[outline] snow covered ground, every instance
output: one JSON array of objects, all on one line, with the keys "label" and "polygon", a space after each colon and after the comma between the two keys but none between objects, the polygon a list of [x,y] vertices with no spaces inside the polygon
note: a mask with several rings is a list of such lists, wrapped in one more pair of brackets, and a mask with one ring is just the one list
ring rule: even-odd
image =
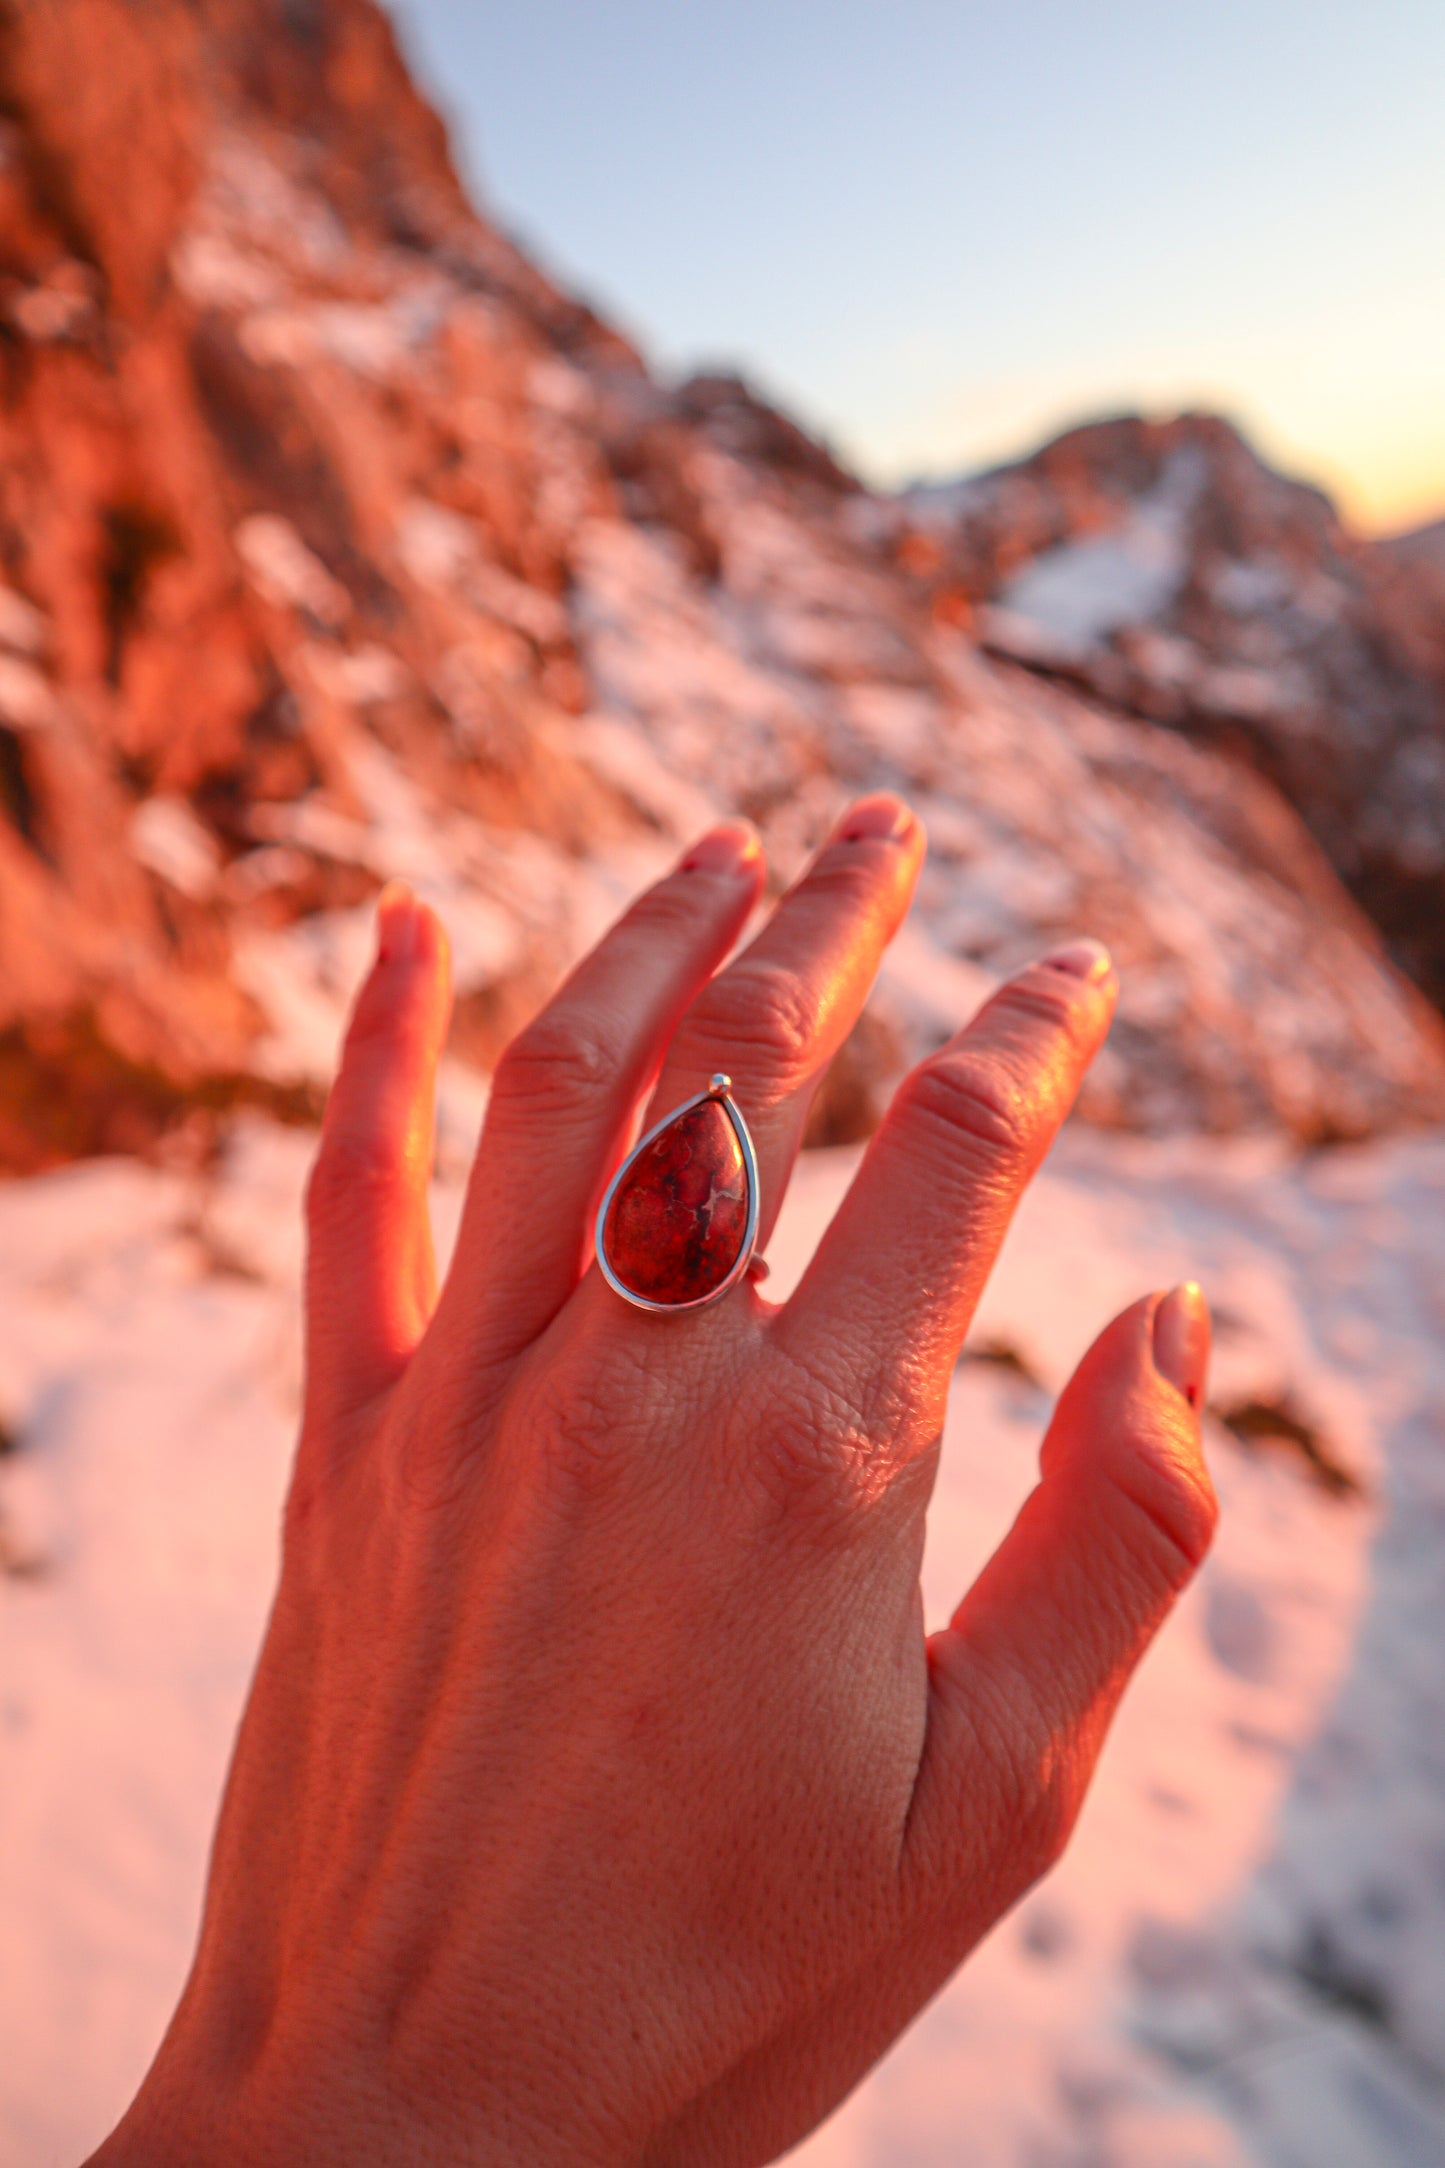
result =
[{"label": "snow covered ground", "polygon": [[[959,1367],[924,1576],[930,1612],[942,1618],[1026,1490],[1049,1397],[1100,1323],[1139,1292],[1198,1271],[1220,1323],[1215,1401],[1292,1404],[1364,1486],[1364,1497],[1331,1495],[1294,1451],[1238,1445],[1216,1421],[1209,1441],[1225,1508],[1217,1550],[1128,1697],[1074,1847],[800,2158],[814,2168],[1419,2168],[1445,2162],[1445,1601],[1445,1136],[1290,1160],[1266,1144],[1149,1143],[1079,1130],[1066,1137],[1027,1201],[974,1333],[980,1357]],[[299,1379],[299,1199],[310,1139],[247,1121],[213,1179],[99,1162],[0,1189],[0,1415],[15,1443],[0,1470],[0,2168],[76,2161],[116,2115],[141,2074],[184,1973],[227,1748],[267,1606]],[[851,1153],[806,1158],[770,1255],[785,1291],[850,1173]],[[436,1194],[443,1232],[455,1222],[456,1172]]]}]

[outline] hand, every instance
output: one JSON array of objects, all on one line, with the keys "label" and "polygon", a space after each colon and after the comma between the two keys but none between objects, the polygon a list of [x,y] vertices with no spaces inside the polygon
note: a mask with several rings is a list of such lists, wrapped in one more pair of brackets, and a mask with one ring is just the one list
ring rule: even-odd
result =
[{"label": "hand", "polygon": [[1063,1846],[1122,1686],[1209,1542],[1215,1511],[1197,1434],[1209,1326],[1197,1289],[1145,1298],[1106,1328],[1060,1399],[1043,1448],[1041,1483],[947,1629],[925,1639],[917,1574],[950,1374],[1006,1224],[1108,1028],[1116,986],[1104,952],[1081,943],[1008,982],[956,1039],[908,1076],[796,1294],[776,1308],[745,1282],[712,1307],[668,1317],[636,1311],[587,1268],[592,1213],[653,1076],[652,1119],[726,1069],[758,1145],[764,1238],[781,1202],[817,1078],[855,1019],[917,881],[924,839],[908,810],[887,796],[856,805],[750,947],[724,966],[758,895],[762,861],[750,830],[722,826],[631,909],[502,1058],[448,1280],[436,1296],[427,1209],[433,1079],[449,1005],[439,926],[402,891],[383,898],[378,959],[357,1003],[311,1186],[307,1386],[279,1589],[225,1790],[196,1965],[151,2077],[98,2161],[164,2163],[754,2164],[771,2159],[827,2113]]}]

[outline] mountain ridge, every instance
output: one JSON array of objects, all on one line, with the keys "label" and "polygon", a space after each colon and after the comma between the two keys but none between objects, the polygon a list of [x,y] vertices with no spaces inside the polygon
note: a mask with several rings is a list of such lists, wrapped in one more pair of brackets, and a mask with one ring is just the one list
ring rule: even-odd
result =
[{"label": "mountain ridge", "polygon": [[900,500],[898,545],[922,578],[935,608],[971,618],[987,646],[1204,743],[1227,746],[1258,767],[1295,806],[1344,882],[1383,930],[1399,962],[1438,1003],[1445,1001],[1445,573],[1435,527],[1392,540],[1371,540],[1347,530],[1324,491],[1270,469],[1236,427],[1221,416],[1188,413],[1164,420],[1120,416],[1070,429],[1023,460],[956,483],[911,491]]},{"label": "mountain ridge", "polygon": [[364,0],[155,0],[143,23],[119,0],[62,0],[0,17],[0,1162],[19,1169],[93,1150],[205,1149],[228,1105],[257,1100],[295,1118],[314,1114],[380,882],[403,873],[449,917],[460,973],[454,1068],[458,1100],[585,942],[702,822],[726,810],[757,818],[785,882],[848,792],[883,784],[910,792],[935,841],[916,916],[823,1100],[816,1136],[861,1134],[901,1064],[946,1034],[994,979],[1044,943],[1086,927],[1113,941],[1127,976],[1121,1022],[1085,1100],[1093,1119],[1149,1128],[1269,1126],[1315,1141],[1439,1118],[1445,1107],[1445,1036],[1277,789],[1232,748],[1191,742],[1088,686],[1047,679],[965,630],[918,557],[917,525],[868,492],[798,425],[725,375],[661,385],[625,338],[553,284],[467,200],[383,14]]}]

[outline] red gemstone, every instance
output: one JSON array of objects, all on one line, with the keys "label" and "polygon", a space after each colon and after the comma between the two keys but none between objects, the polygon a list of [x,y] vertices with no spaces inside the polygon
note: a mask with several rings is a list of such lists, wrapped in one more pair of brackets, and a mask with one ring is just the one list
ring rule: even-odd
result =
[{"label": "red gemstone", "polygon": [[617,1186],[603,1225],[603,1251],[612,1270],[627,1289],[649,1301],[669,1305],[697,1301],[717,1288],[735,1265],[744,1241],[748,1216],[747,1174],[742,1149],[731,1119],[718,1101],[710,1098],[680,1115],[633,1160]]}]

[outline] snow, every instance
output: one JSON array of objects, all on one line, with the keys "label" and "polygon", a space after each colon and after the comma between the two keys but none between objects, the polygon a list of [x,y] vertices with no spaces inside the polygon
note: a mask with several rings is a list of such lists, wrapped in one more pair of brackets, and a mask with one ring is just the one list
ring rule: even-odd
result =
[{"label": "snow", "polygon": [[[1445,2159],[1445,1692],[1437,1659],[1445,1613],[1444,1137],[1294,1159],[1279,1141],[1149,1144],[1103,1133],[1071,1135],[1035,1185],[978,1322],[974,1343],[1019,1361],[965,1361],[956,1378],[924,1576],[930,1618],[942,1619],[1024,1495],[1050,1397],[1097,1326],[1144,1288],[1199,1271],[1218,1305],[1217,1401],[1289,1400],[1363,1482],[1364,1500],[1328,1496],[1293,1459],[1209,1435],[1226,1513],[1218,1550],[1128,1698],[1075,1847],[800,2158],[841,2168],[1408,2168]],[[759,818],[775,876],[788,881],[851,790],[905,786],[932,837],[918,907],[883,968],[879,1007],[912,1053],[948,1034],[1009,968],[1057,937],[1101,931],[1125,964],[1126,1005],[1095,1076],[1113,1118],[1240,1122],[1344,1107],[1417,1059],[1410,1014],[1349,933],[1251,859],[1246,781],[1190,746],[1077,705],[927,625],[838,538],[862,517],[795,518],[738,461],[698,444],[686,463],[722,572],[705,582],[666,533],[604,516],[588,449],[607,383],[545,354],[525,374],[539,522],[576,538],[565,600],[490,563],[485,525],[417,493],[396,521],[395,562],[456,636],[427,677],[465,747],[501,751],[518,723],[497,687],[528,684],[537,650],[575,639],[596,704],[578,719],[528,707],[525,727],[579,792],[599,788],[596,856],[485,821],[430,794],[368,728],[367,713],[416,690],[409,666],[381,645],[344,646],[349,596],[283,518],[243,521],[237,547],[259,591],[310,620],[297,663],[339,716],[331,792],[255,810],[254,844],[219,877],[232,902],[296,882],[315,859],[411,882],[447,919],[462,991],[551,980],[644,880],[722,810]],[[0,1189],[0,1426],[20,1444],[0,1461],[0,1933],[0,2165],[77,2157],[113,2120],[147,2061],[185,1968],[226,1749],[265,1615],[299,1383],[299,1201],[311,1139],[247,1119],[205,1175],[100,1163]],[[382,380],[441,366],[428,340],[506,344],[502,310],[394,258],[361,261],[322,202],[244,138],[227,136],[177,273],[191,296],[239,313],[247,352]],[[1012,651],[1058,658],[1168,604],[1197,475],[1185,454],[1115,531],[1035,560],[989,620]],[[324,1084],[374,931],[366,904],[238,930],[236,972],[268,1019],[259,1067]],[[448,1061],[440,1087],[437,1224],[448,1238],[487,1094],[475,1073]],[[806,1159],[772,1247],[775,1292],[785,1293],[851,1172],[848,1154]],[[49,701],[42,620],[0,589],[0,706]],[[150,801],[136,826],[136,854],[181,888],[210,880],[170,801]],[[1286,709],[1288,675],[1255,647],[1213,691],[1238,714]],[[465,391],[448,411],[462,437],[493,447],[500,403]],[[1242,619],[1267,607],[1269,566],[1241,563],[1220,578]],[[302,287],[347,259],[350,299],[320,303]],[[1193,648],[1155,646],[1170,681],[1203,682]],[[618,799],[642,817],[630,839],[607,834]]]},{"label": "snow", "polygon": [[471,568],[478,548],[476,525],[445,507],[417,497],[405,504],[397,523],[397,548],[402,563],[409,575],[421,586],[445,589],[456,585]]},{"label": "snow", "polygon": [[[1290,1395],[1367,1487],[1366,1501],[1329,1496],[1284,1454],[1242,1450],[1212,1421],[1208,1445],[1226,1510],[1215,1557],[1162,1636],[1123,1708],[1074,1846],[798,2159],[826,2168],[1238,2168],[1419,2168],[1445,2157],[1440,1786],[1445,1689],[1437,1658],[1445,1594],[1443,1137],[1293,1159],[1276,1144],[1148,1143],[1081,1131],[1064,1139],[1027,1199],[976,1324],[973,1345],[1011,1347],[1038,1384],[997,1362],[965,1360],[955,1383],[923,1577],[930,1619],[943,1618],[1027,1489],[1050,1396],[1106,1317],[1146,1288],[1199,1272],[1220,1315],[1215,1401]],[[104,2131],[140,2075],[184,1972],[227,1746],[265,1614],[299,1384],[299,1203],[311,1138],[248,1118],[208,1176],[100,1162],[0,1189],[0,1412],[20,1447],[0,1464],[0,1718],[8,1775],[0,1800],[0,1906],[9,1961],[0,1975],[0,2168],[75,2158]],[[782,1297],[851,1173],[853,1153],[806,1157],[770,1252]],[[480,1104],[452,1104],[436,1218],[447,1241]]]},{"label": "snow", "polygon": [[351,610],[350,596],[303,541],[289,521],[277,514],[255,514],[240,522],[233,537],[240,558],[259,592],[278,606],[294,605],[324,627],[333,629],[344,622]]},{"label": "snow", "polygon": [[[1091,1112],[1142,1126],[1231,1128],[1279,1120],[1303,1133],[1371,1127],[1370,1107],[1419,1061],[1419,1017],[1397,982],[1363,960],[1353,921],[1316,910],[1279,872],[1277,809],[1234,762],[1085,705],[1018,671],[1002,673],[959,635],[913,623],[870,571],[840,553],[828,530],[787,514],[743,466],[716,452],[698,452],[688,467],[724,564],[717,583],[701,584],[669,537],[613,519],[589,518],[574,540],[573,630],[597,706],[575,732],[574,749],[678,844],[710,807],[758,819],[777,878],[790,880],[852,790],[903,788],[930,830],[931,856],[915,915],[937,952],[997,973],[1080,931],[1103,937],[1124,965],[1124,1000],[1114,1046],[1091,1086]],[[1179,538],[1199,471],[1188,447],[1171,461],[1140,515],[1151,533]],[[902,683],[894,652],[909,643],[914,682]],[[1225,688],[1233,698],[1261,694],[1254,682]]]},{"label": "snow", "polygon": [[[433,255],[347,234],[327,207],[304,155],[223,129],[192,217],[184,275],[228,312],[252,356],[300,369],[318,409],[353,416],[333,443],[360,501],[380,507],[372,540],[403,603],[396,653],[362,636],[347,591],[279,515],[258,513],[238,533],[251,581],[293,621],[283,663],[306,730],[325,742],[326,790],[299,812],[321,856],[333,824],[332,858],[413,879],[452,912],[477,988],[507,974],[506,999],[522,1007],[577,955],[571,934],[624,886],[721,813],[758,821],[774,877],[790,881],[851,793],[891,785],[920,805],[936,845],[919,910],[934,952],[994,972],[1077,932],[1095,932],[1127,961],[1125,1009],[1089,1111],[1149,1128],[1282,1122],[1306,1134],[1356,1132],[1434,1108],[1438,1054],[1407,994],[1357,938],[1357,923],[1301,894],[1301,863],[1262,788],[1233,762],[1080,705],[937,624],[893,569],[866,503],[817,501],[722,447],[642,375],[553,347],[518,258],[483,236]],[[486,878],[513,854],[496,830],[413,823],[408,840],[371,815],[358,827],[337,770],[374,727],[409,766],[441,722],[446,764],[483,793],[506,786],[544,822],[599,843],[551,853],[552,923],[534,923],[535,890]],[[1126,616],[1139,604],[1138,578],[1171,580],[1200,475],[1188,445],[1102,544],[1122,559],[1041,558],[1016,604],[1099,617],[1098,579]],[[1299,727],[1287,654],[1255,652],[1266,624],[1251,617],[1229,672],[1212,675],[1180,639],[1164,654],[1166,690],[1285,731]],[[680,529],[620,516],[603,446],[652,438],[691,511]],[[224,874],[222,895],[236,901],[295,885],[292,909],[307,891],[300,825]],[[1005,601],[981,629],[1017,657],[1068,659],[1072,639]],[[510,501],[522,482],[534,545],[504,553],[486,505]],[[296,993],[315,960],[279,952],[246,976],[264,1003],[267,974]],[[1143,627],[1132,625],[1104,661],[1127,676]],[[493,256],[488,300],[466,291],[477,250]],[[440,475],[436,447],[455,440],[462,471]],[[312,1075],[326,1038],[306,1031]],[[380,445],[413,446],[396,470]]]},{"label": "snow", "polygon": [[[250,825],[259,846],[226,869],[227,892],[239,900],[293,877],[305,853],[365,871],[376,885],[400,877],[442,917],[449,936],[453,984],[459,995],[483,991],[524,972],[534,955],[554,980],[561,966],[590,946],[636,888],[661,871],[668,855],[663,848],[612,848],[607,858],[572,858],[544,837],[524,830],[496,828],[429,795],[374,737],[355,732],[340,752],[355,813],[343,813],[317,796],[253,806]],[[370,902],[313,912],[280,928],[242,924],[233,935],[232,976],[260,1007],[268,1028],[250,1056],[258,1071],[278,1081],[327,1084],[334,1070],[351,990],[367,966],[374,934],[374,908]],[[377,649],[348,659],[375,674],[392,659]],[[470,1099],[481,1088],[475,1079],[457,1087]]]},{"label": "snow", "polygon": [[552,413],[577,421],[585,420],[591,413],[593,402],[592,386],[587,375],[558,356],[549,354],[534,360],[529,369],[527,379],[528,396],[534,404]]},{"label": "snow", "polygon": [[0,653],[0,721],[12,729],[25,730],[42,729],[54,719],[56,708],[55,694],[47,679],[29,663],[14,655]]},{"label": "snow", "polygon": [[182,893],[200,900],[214,891],[220,871],[220,856],[217,844],[184,800],[159,794],[143,800],[132,816],[130,831],[131,850],[138,861]]},{"label": "snow", "polygon": [[699,789],[667,768],[655,755],[647,741],[621,718],[595,711],[577,719],[572,740],[578,755],[598,776],[623,794],[638,811],[656,823],[661,831],[679,843],[711,826],[715,817],[712,801]]},{"label": "snow", "polygon": [[497,565],[479,564],[473,572],[468,591],[474,605],[544,645],[564,639],[568,629],[566,612],[556,599],[542,590],[514,577]]},{"label": "snow", "polygon": [[1293,584],[1289,568],[1276,560],[1227,558],[1220,561],[1210,581],[1211,591],[1221,606],[1241,616],[1252,616],[1282,607],[1291,599]]},{"label": "snow", "polygon": [[1154,489],[1133,504],[1119,526],[1109,533],[1056,546],[1037,557],[1002,588],[1002,608],[1039,625],[1061,642],[1083,651],[1121,625],[1150,619],[1163,611],[1178,592],[1188,568],[1184,529],[1187,514],[1205,476],[1199,449],[1186,445],[1172,455]]},{"label": "snow", "polygon": [[1172,600],[1184,574],[1184,560],[1171,532],[1139,516],[1115,534],[1062,545],[1040,556],[1003,587],[1004,607],[1024,619],[1036,621],[1082,649],[1120,625],[1156,614]]},{"label": "snow", "polygon": [[198,306],[232,310],[260,307],[272,301],[277,293],[277,277],[268,265],[240,249],[223,233],[202,230],[183,233],[172,253],[172,269],[181,293]]},{"label": "snow", "polygon": [[271,253],[277,263],[324,276],[346,261],[350,248],[346,228],[319,191],[296,183],[257,137],[230,124],[218,127],[208,144],[207,211],[215,226],[234,237],[242,236],[253,248]]},{"label": "snow", "polygon": [[300,658],[308,673],[328,696],[345,706],[364,708],[403,699],[412,684],[411,674],[404,663],[389,650],[375,643],[365,643],[348,653],[313,642],[306,645]]},{"label": "snow", "polygon": [[562,640],[567,632],[567,615],[561,604],[551,595],[480,558],[482,536],[475,522],[429,500],[414,497],[405,505],[397,521],[397,553],[406,572],[422,589],[463,594],[472,607],[544,646]]},{"label": "snow", "polygon": [[311,315],[320,347],[343,365],[361,375],[384,382],[395,373],[407,350],[406,327],[397,310],[385,305],[335,302],[316,307]]},{"label": "snow", "polygon": [[8,586],[0,584],[0,648],[6,648],[19,655],[34,658],[44,653],[49,641],[49,628],[44,614],[24,597]]}]

